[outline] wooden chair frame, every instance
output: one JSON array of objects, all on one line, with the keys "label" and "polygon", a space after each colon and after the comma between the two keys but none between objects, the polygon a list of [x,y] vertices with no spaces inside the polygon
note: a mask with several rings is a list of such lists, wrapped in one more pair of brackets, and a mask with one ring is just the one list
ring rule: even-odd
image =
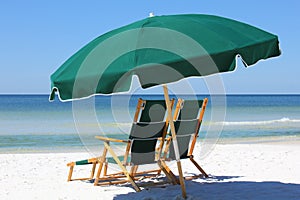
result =
[{"label": "wooden chair frame", "polygon": [[[102,137],[97,135],[96,138],[103,141],[105,146],[101,159],[99,161],[99,167],[95,178],[94,185],[107,185],[124,183],[128,182],[131,183],[136,191],[140,191],[139,186],[134,181],[143,177],[151,177],[160,175],[162,170],[169,181],[176,185],[178,181],[175,176],[165,163],[165,161],[159,159],[161,158],[157,156],[157,163],[159,167],[158,169],[150,170],[139,172],[137,172],[138,168],[138,165],[132,165],[132,163],[126,161],[130,152],[132,141],[130,140],[121,140],[110,138]],[[122,171],[118,173],[111,174],[107,174],[108,162],[104,161],[106,160],[107,151],[111,154],[113,158]],[[110,145],[111,142],[127,143],[123,161],[123,163],[114,152]],[[146,102],[143,100],[139,99],[138,103],[134,117],[134,123],[138,122],[138,120],[141,110],[145,108],[143,106]],[[163,139],[166,136],[168,120],[165,121],[166,125],[163,132]],[[160,141],[158,149],[162,149],[164,143]],[[129,173],[125,166],[132,166]],[[172,108],[174,104],[174,98],[171,102]],[[102,177],[100,176],[103,168],[103,173]],[[161,155],[161,152],[158,152],[157,155]]]},{"label": "wooden chair frame", "polygon": [[[72,179],[72,175],[74,167],[76,164],[76,162],[72,162],[67,164],[70,168],[68,177],[68,181],[75,180],[91,180],[95,177],[94,185],[106,185],[119,184],[128,182],[132,184],[132,185],[136,191],[140,191],[140,189],[134,181],[142,177],[151,177],[160,175],[162,170],[166,175],[167,179],[174,184],[177,184],[178,182],[175,176],[165,163],[165,161],[160,159],[160,156],[157,157],[157,163],[159,167],[158,169],[139,172],[137,172],[138,168],[138,165],[131,165],[131,163],[126,162],[128,158],[130,152],[132,141],[130,140],[122,140],[110,138],[99,136],[94,137],[104,142],[104,148],[103,152],[101,156],[85,160],[89,164],[93,164],[90,177],[82,178]],[[124,163],[119,158],[115,153],[110,144],[111,142],[122,143],[126,143],[126,150],[124,156]],[[112,174],[107,174],[108,169],[107,153],[109,153],[120,168],[121,172],[116,173]],[[139,116],[141,112],[144,108],[146,101],[139,98],[134,117],[134,123],[138,122]],[[165,142],[160,142],[157,155],[161,155],[161,151]],[[165,128],[163,132],[163,138],[166,138],[168,120],[166,120],[166,124]],[[95,170],[98,163],[99,167],[96,176],[95,175]],[[173,108],[174,102],[174,98],[169,102]],[[130,173],[126,168],[126,166],[131,166]]]},{"label": "wooden chair frame", "polygon": [[[203,102],[201,108],[200,115],[199,113],[198,121],[195,132],[192,137],[191,142],[188,153],[188,155],[187,155],[190,160],[201,173],[205,177],[207,178],[208,176],[207,174],[200,165],[196,162],[194,158],[193,153],[198,136],[200,128],[203,118],[208,101],[208,99],[204,97]],[[173,138],[169,137],[164,140],[166,140],[166,144],[163,152],[163,156],[162,156],[167,162],[169,159],[167,157],[172,139]],[[185,101],[182,99],[178,99],[174,114],[173,119],[175,122],[177,119],[179,114],[182,107],[182,103]],[[188,180],[200,177],[200,175],[195,175],[197,176],[185,177],[186,180]]]}]

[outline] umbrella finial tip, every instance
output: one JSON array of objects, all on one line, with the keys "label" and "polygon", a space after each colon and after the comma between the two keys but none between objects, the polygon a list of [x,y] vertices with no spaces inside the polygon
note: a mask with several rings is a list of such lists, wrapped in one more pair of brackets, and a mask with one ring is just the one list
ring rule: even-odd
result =
[{"label": "umbrella finial tip", "polygon": [[149,17],[154,17],[154,13],[152,12],[150,12],[149,15]]}]

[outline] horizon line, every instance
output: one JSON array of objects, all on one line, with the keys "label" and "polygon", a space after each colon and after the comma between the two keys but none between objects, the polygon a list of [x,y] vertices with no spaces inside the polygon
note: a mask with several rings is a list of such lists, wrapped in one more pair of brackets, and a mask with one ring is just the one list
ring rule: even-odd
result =
[{"label": "horizon line", "polygon": [[[300,93],[232,93],[218,94],[200,93],[194,93],[197,95],[300,95]],[[120,95],[163,95],[163,93],[137,93],[133,94],[127,93],[117,94],[119,93],[106,94],[102,94],[98,93],[100,94],[95,94],[95,96],[103,96]],[[50,94],[44,93],[0,93],[0,96],[9,95],[45,95],[50,96]],[[183,94],[181,93],[177,95],[193,95],[195,94]],[[175,95],[177,94],[169,94],[171,95]]]}]

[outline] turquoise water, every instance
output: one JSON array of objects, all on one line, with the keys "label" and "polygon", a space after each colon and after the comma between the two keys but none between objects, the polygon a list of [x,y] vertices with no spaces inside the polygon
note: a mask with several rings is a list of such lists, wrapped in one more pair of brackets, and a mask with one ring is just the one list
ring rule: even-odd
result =
[{"label": "turquoise water", "polygon": [[[130,96],[123,95],[113,96],[98,96],[95,98],[78,101],[75,104],[71,102],[61,102],[57,100],[49,103],[47,95],[0,95],[0,153],[13,152],[40,151],[69,150],[83,147],[83,145],[94,146],[99,145],[99,141],[94,139],[94,135],[103,135],[126,139],[128,134],[134,113],[137,100],[140,97],[147,99],[163,99],[163,96],[158,95]],[[220,138],[230,139],[247,138],[254,138],[283,136],[288,137],[300,137],[300,95],[228,95],[226,98],[226,113],[224,121],[214,120],[212,113],[212,105],[210,101],[202,124],[200,137],[216,137],[210,129],[213,126],[223,126]],[[198,96],[198,98],[208,97],[210,100],[211,96]],[[186,99],[192,98],[189,96],[182,96]]]}]

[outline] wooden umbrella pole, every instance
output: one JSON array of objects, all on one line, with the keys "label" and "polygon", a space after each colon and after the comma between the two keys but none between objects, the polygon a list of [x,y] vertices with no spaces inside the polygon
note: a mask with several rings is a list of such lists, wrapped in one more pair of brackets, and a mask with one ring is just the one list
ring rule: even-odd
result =
[{"label": "wooden umbrella pole", "polygon": [[179,179],[181,187],[182,193],[182,197],[185,198],[186,198],[186,190],[182,170],[180,158],[178,145],[177,141],[175,128],[173,120],[171,107],[170,102],[167,85],[164,84],[163,87],[164,91],[164,95],[166,103],[167,109],[167,115],[171,131],[172,136],[172,140],[174,148],[175,155],[179,174]]}]

